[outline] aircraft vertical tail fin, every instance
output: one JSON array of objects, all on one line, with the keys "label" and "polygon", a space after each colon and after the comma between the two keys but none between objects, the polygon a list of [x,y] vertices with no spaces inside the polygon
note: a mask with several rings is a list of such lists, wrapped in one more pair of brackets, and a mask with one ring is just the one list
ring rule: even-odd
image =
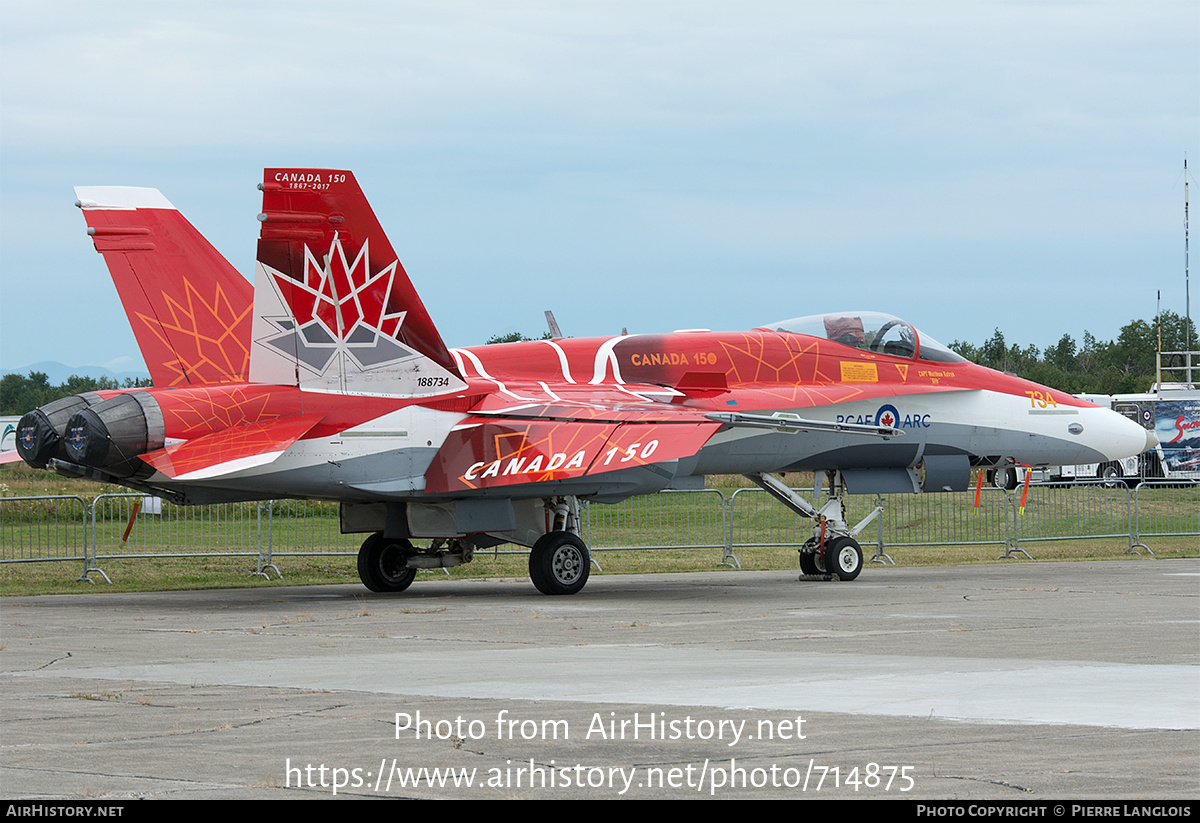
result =
[{"label": "aircraft vertical tail fin", "polygon": [[263,199],[255,281],[255,312],[250,370],[253,382],[299,385],[302,389],[343,393],[415,397],[436,396],[465,387],[455,363],[351,172],[319,169],[265,169],[262,183]]},{"label": "aircraft vertical tail fin", "polygon": [[244,381],[248,373],[253,291],[251,285],[156,189],[121,187],[75,187],[76,205],[81,208],[96,250],[103,255],[155,386],[190,386]]}]

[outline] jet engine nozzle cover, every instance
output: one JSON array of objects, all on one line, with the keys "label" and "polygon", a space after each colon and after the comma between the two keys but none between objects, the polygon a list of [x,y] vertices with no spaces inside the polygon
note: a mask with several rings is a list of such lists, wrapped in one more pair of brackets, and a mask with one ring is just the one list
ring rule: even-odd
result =
[{"label": "jet engine nozzle cover", "polygon": [[67,423],[65,435],[67,459],[78,464],[100,469],[120,477],[127,477],[147,471],[149,467],[137,460],[137,456],[164,446],[165,428],[161,409],[153,396],[144,392],[131,392],[114,397],[76,413]]},{"label": "jet engine nozzle cover", "polygon": [[92,405],[102,402],[101,396],[93,392],[89,392],[56,400],[25,414],[17,425],[17,451],[25,462],[35,468],[46,468],[51,458],[66,458],[64,434],[68,422],[72,416]]}]

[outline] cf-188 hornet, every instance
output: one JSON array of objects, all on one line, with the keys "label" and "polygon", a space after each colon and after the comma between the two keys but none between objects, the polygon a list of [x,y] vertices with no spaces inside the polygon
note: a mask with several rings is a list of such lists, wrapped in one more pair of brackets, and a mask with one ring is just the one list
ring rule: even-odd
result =
[{"label": "cf-188 hornet", "polygon": [[[580,536],[580,499],[608,504],[714,474],[743,474],[815,525],[799,556],[803,572],[854,580],[863,566],[863,554],[844,513],[845,494],[963,490],[972,469],[1106,462],[1152,448],[1153,434],[1115,413],[1059,391],[970,363],[900,318],[874,312],[848,311],[776,321],[748,331],[706,331],[551,339],[448,350],[351,172],[314,169],[266,169],[253,290],[156,189],[80,187],[75,192],[96,248],[105,258],[152,376],[154,388],[91,392],[51,403],[26,415],[19,424],[19,453],[29,464],[125,486],[184,504],[288,498],[338,501],[342,532],[367,534],[357,561],[362,582],[373,591],[402,592],[420,569],[470,563],[475,550],[507,542],[530,547],[530,579],[545,594],[575,594],[588,580],[590,555]],[[790,490],[777,473],[812,470],[829,477],[827,497],[814,504]]]}]

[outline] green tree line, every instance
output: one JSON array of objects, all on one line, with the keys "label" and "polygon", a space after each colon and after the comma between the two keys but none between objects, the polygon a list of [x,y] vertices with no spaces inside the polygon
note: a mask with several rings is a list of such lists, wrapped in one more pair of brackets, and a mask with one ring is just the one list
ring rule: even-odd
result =
[{"label": "green tree line", "polygon": [[[973,362],[1071,393],[1099,393],[1108,394],[1146,392],[1156,379],[1156,354],[1159,350],[1159,327],[1162,335],[1161,352],[1200,351],[1194,324],[1188,329],[1185,317],[1166,310],[1150,321],[1134,320],[1122,327],[1117,339],[1105,342],[1085,331],[1081,345],[1065,333],[1056,344],[1043,350],[1034,345],[1023,346],[1008,342],[998,327],[991,338],[979,346],[956,340],[949,347]],[[1181,377],[1164,374],[1164,383]],[[1164,367],[1170,365],[1164,357]]]},{"label": "green tree line", "polygon": [[127,378],[123,383],[113,378],[96,378],[73,375],[57,387],[50,385],[48,375],[41,372],[32,371],[27,375],[11,373],[0,378],[0,415],[20,415],[60,398],[91,391],[151,386],[151,380]]}]

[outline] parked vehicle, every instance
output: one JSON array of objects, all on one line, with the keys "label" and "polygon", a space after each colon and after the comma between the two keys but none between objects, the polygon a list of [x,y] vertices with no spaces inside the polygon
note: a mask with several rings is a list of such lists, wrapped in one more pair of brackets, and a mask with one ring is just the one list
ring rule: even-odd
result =
[{"label": "parked vehicle", "polygon": [[[1147,393],[1108,395],[1078,395],[1083,399],[1108,407],[1156,433],[1158,443],[1154,448],[1138,456],[1104,463],[1063,466],[1051,470],[1052,480],[1061,481],[1098,478],[1117,482],[1123,480],[1132,486],[1141,480],[1158,478],[1200,481],[1200,351],[1162,352],[1158,354],[1158,380]],[[1176,380],[1164,381],[1163,374]]]}]

